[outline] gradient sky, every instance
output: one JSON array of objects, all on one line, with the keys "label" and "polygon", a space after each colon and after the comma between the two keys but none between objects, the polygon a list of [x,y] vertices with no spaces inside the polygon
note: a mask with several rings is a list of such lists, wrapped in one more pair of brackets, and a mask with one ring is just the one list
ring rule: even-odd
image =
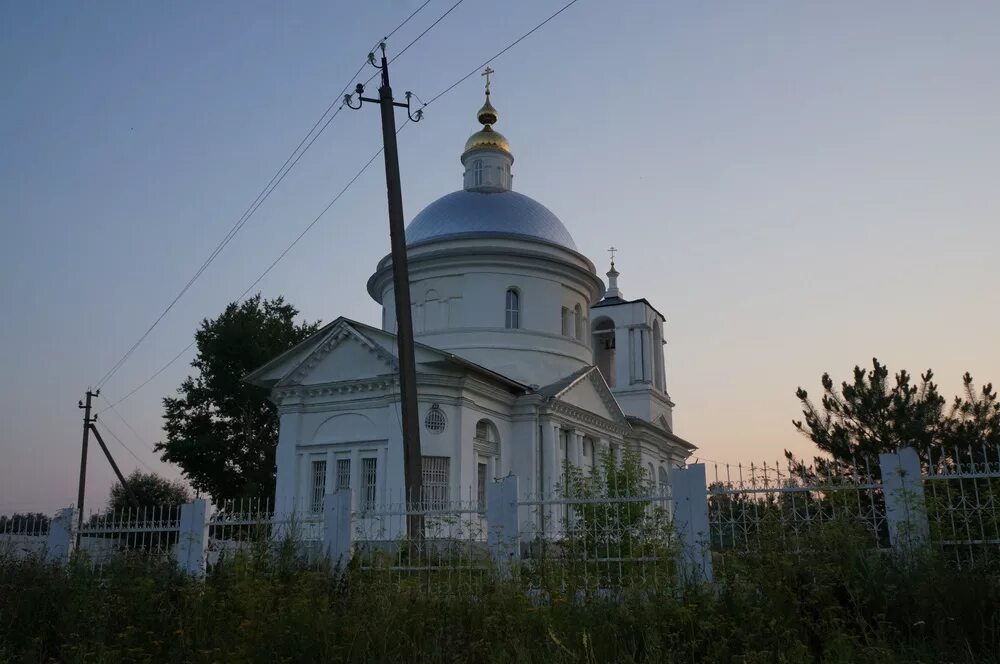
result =
[{"label": "gradient sky", "polygon": [[[647,297],[667,318],[667,377],[678,434],[701,446],[698,457],[724,461],[775,460],[786,447],[804,454],[811,446],[792,429],[798,385],[816,392],[824,370],[840,380],[876,355],[893,369],[935,369],[944,393],[955,393],[963,371],[1000,382],[997,281],[1000,224],[1000,2],[606,2],[582,0],[494,63],[494,101],[516,158],[514,186],[554,210],[603,274],[609,244],[619,248],[620,285],[626,297]],[[81,417],[75,403],[140,335],[207,256],[362,62],[371,44],[419,5],[418,0],[233,2],[9,3],[0,4],[0,183],[2,331],[0,367],[0,512],[55,509],[75,502]],[[379,114],[371,110],[341,114],[231,244],[106,387],[109,399],[121,397],[187,345],[200,319],[218,314],[302,230],[380,145]],[[383,172],[377,162],[259,287],[267,297],[284,295],[312,320],[343,315],[377,325],[380,312],[364,291],[365,280],[388,248]],[[394,88],[428,99],[562,5],[564,0],[501,3],[467,0],[392,66]],[[482,82],[474,76],[427,109],[427,119],[399,135],[406,218],[462,184],[459,155],[482,99]],[[139,435],[110,412],[100,416],[146,465],[177,477],[151,450],[160,433],[161,402],[189,371],[187,356],[118,408]],[[88,504],[104,503],[113,475],[95,447],[91,448]],[[434,0],[389,43],[390,54],[407,43],[453,3]],[[112,450],[126,471],[141,464],[111,439]]]}]

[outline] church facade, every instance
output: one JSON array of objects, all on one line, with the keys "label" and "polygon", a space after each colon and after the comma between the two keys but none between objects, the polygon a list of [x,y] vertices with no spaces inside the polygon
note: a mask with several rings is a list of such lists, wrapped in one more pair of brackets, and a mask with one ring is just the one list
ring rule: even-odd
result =
[{"label": "church facade", "polygon": [[[644,299],[626,299],[619,290],[613,259],[607,289],[562,222],[542,204],[512,189],[512,152],[507,139],[492,127],[499,120],[487,87],[486,102],[477,115],[483,128],[469,138],[462,154],[464,188],[432,202],[406,228],[414,325],[424,493],[431,506],[457,500],[484,500],[487,483],[512,473],[518,476],[522,493],[552,493],[560,485],[565,461],[588,470],[606,453],[635,450],[654,483],[668,485],[670,469],[682,463],[695,448],[674,433],[664,365],[663,315]],[[246,380],[268,389],[280,413],[276,497],[279,507],[320,511],[324,494],[350,487],[358,510],[403,495],[403,450],[391,259],[387,256],[380,261],[366,284],[369,295],[383,307],[381,329],[339,317],[296,346],[251,374]]]}]

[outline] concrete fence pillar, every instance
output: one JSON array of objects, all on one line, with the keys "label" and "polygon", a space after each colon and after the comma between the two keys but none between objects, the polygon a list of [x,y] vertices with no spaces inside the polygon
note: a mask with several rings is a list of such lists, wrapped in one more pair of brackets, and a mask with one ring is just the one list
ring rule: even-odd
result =
[{"label": "concrete fence pillar", "polygon": [[879,460],[890,542],[893,548],[903,551],[908,551],[925,543],[929,535],[929,530],[919,458],[917,452],[912,448],[902,448],[894,453],[884,453],[879,455]]},{"label": "concrete fence pillar", "polygon": [[704,464],[690,464],[685,468],[676,469],[673,474],[672,499],[675,531],[680,549],[679,554],[679,566],[682,577],[686,582],[710,582],[713,578],[710,541],[706,475]]},{"label": "concrete fence pillar", "polygon": [[518,507],[519,485],[517,476],[509,475],[487,486],[487,505],[486,509],[487,527],[487,546],[502,578],[511,575],[513,563],[520,558],[520,537],[518,519]]},{"label": "concrete fence pillar", "polygon": [[324,552],[332,567],[345,567],[349,561],[352,553],[352,494],[350,489],[340,489],[324,496],[323,526],[323,544]]},{"label": "concrete fence pillar", "polygon": [[190,503],[181,505],[176,556],[177,563],[180,568],[195,578],[201,578],[205,575],[209,538],[208,511],[208,502],[204,499],[196,499]]},{"label": "concrete fence pillar", "polygon": [[54,518],[50,521],[47,535],[45,555],[46,560],[64,565],[68,562],[75,548],[77,521],[77,512],[75,508],[71,507],[59,510]]}]

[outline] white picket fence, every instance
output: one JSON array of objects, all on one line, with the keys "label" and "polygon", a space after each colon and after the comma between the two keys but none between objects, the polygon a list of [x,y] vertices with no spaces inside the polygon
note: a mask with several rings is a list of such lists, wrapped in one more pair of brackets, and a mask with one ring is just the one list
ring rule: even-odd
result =
[{"label": "white picket fence", "polygon": [[197,577],[235,552],[259,546],[268,551],[280,542],[293,542],[302,559],[355,569],[393,583],[451,584],[514,576],[540,588],[550,584],[612,588],[630,585],[653,587],[683,579],[702,582],[713,579],[713,557],[754,551],[767,543],[795,554],[810,545],[807,535],[818,525],[835,521],[855,524],[873,548],[911,552],[929,544],[941,548],[961,566],[1000,559],[1000,449],[959,454],[936,450],[921,455],[908,447],[872,462],[828,467],[823,474],[803,475],[777,465],[715,466],[711,482],[704,463],[672,470],[670,485],[628,492],[606,487],[600,495],[533,494],[522,492],[517,476],[504,477],[488,486],[485,497],[471,491],[460,499],[409,502],[386,495],[366,506],[349,489],[326,494],[321,511],[277,509],[266,501],[229,501],[215,507],[200,499],[184,505],[92,515],[77,530],[75,510],[67,507],[50,520],[0,520],[0,555],[45,555],[49,560],[66,561],[76,550],[97,566],[120,554],[171,556],[181,568]]}]

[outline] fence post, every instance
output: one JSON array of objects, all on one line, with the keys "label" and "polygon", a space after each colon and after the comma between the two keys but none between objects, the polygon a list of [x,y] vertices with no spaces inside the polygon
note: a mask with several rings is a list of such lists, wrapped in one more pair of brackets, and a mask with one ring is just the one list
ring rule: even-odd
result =
[{"label": "fence post", "polygon": [[323,527],[323,542],[325,554],[332,568],[345,566],[351,557],[352,537],[352,494],[350,489],[340,489],[324,496]]},{"label": "fence post", "polygon": [[706,473],[704,464],[690,464],[683,468],[675,469],[672,475],[672,494],[674,525],[680,547],[679,558],[680,571],[683,579],[688,582],[711,582],[713,577],[710,542]]},{"label": "fence post", "polygon": [[46,542],[46,560],[64,565],[69,561],[75,547],[76,525],[77,521],[75,508],[71,507],[59,510],[49,524]]},{"label": "fence post", "polygon": [[894,549],[909,551],[927,541],[929,532],[919,458],[915,449],[907,447],[892,453],[881,453],[879,459],[890,542]]},{"label": "fence post", "polygon": [[520,537],[518,521],[518,508],[519,484],[517,475],[509,475],[487,486],[487,503],[486,507],[487,529],[487,546],[502,578],[510,577],[513,563],[520,558]]},{"label": "fence post", "polygon": [[176,551],[176,559],[180,568],[195,578],[201,578],[205,572],[209,537],[208,514],[208,507],[206,499],[196,499],[190,503],[180,505],[180,514],[178,540]]}]

